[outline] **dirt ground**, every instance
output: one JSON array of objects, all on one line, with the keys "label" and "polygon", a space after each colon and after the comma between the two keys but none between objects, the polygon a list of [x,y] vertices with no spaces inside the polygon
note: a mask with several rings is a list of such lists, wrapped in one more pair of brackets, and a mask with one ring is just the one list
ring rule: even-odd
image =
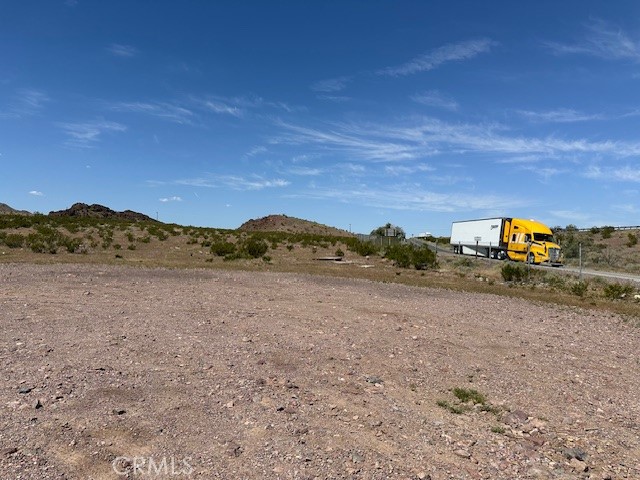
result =
[{"label": "dirt ground", "polygon": [[[489,295],[287,273],[152,269],[88,265],[34,265],[0,264],[0,478],[5,479],[115,479],[130,478],[279,479],[607,479],[640,479],[640,329],[624,317]],[[485,403],[460,402],[453,391],[477,391],[486,397]]]}]

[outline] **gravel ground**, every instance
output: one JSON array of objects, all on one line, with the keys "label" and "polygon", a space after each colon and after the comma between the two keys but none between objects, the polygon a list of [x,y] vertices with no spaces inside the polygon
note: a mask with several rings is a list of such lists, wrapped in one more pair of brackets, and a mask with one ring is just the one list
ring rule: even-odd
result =
[{"label": "gravel ground", "polygon": [[[640,479],[639,328],[622,317],[495,296],[418,288],[356,280],[277,273],[119,268],[105,266],[4,264],[0,266],[0,363],[0,477],[4,479],[116,479],[120,478],[323,479],[607,479]],[[486,397],[484,403],[459,403],[454,389],[476,390]]]}]

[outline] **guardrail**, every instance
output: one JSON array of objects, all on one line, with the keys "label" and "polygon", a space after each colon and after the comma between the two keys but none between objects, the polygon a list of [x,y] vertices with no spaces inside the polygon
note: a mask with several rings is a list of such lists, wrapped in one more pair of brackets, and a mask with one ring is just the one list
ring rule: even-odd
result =
[{"label": "guardrail", "polygon": [[[572,229],[568,229],[571,231],[586,232],[596,229],[600,230],[607,229],[613,229],[614,231],[623,230],[640,230],[640,226],[620,226],[616,227],[612,226],[604,226],[602,227],[579,228]],[[555,231],[567,231],[567,228],[556,228]]]}]

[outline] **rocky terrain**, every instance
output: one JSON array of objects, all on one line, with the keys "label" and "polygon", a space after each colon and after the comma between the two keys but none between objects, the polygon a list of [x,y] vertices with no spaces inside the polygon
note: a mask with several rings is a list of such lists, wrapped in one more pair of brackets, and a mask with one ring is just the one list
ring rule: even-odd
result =
[{"label": "rocky terrain", "polygon": [[639,329],[624,317],[489,295],[287,273],[156,269],[87,265],[56,265],[0,264],[0,363],[0,469],[3,479],[115,479],[119,478],[322,479],[640,479]]},{"label": "rocky terrain", "polygon": [[270,215],[257,219],[251,219],[241,225],[238,230],[242,231],[253,232],[259,231],[266,232],[276,232],[297,233],[338,236],[353,236],[350,232],[311,221],[283,215]]},{"label": "rocky terrain", "polygon": [[130,210],[126,210],[121,212],[115,211],[105,206],[97,204],[88,205],[83,203],[75,203],[68,209],[48,212],[50,216],[55,217],[65,216],[70,217],[83,217],[106,218],[116,218],[133,221],[151,221],[155,222],[156,220],[144,214]]},{"label": "rocky terrain", "polygon": [[15,209],[8,205],[4,203],[0,203],[0,215],[4,214],[11,215],[32,215],[32,213],[28,211],[24,210],[19,210]]}]

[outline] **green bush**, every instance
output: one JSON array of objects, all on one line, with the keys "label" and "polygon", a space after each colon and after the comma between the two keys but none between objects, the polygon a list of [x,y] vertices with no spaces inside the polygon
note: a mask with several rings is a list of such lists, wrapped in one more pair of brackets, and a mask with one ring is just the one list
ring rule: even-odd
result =
[{"label": "green bush", "polygon": [[578,281],[571,286],[571,293],[577,296],[582,297],[587,293],[588,289],[589,283],[585,281]]},{"label": "green bush", "polygon": [[338,257],[344,257],[344,253],[339,247],[335,252],[335,256]]},{"label": "green bush", "polygon": [[611,226],[606,226],[601,229],[601,233],[602,239],[607,239],[611,238],[611,234],[615,231],[615,228]]},{"label": "green bush", "polygon": [[244,242],[242,246],[242,251],[251,257],[255,258],[259,258],[266,254],[269,248],[268,244],[263,240],[252,237]]},{"label": "green bush", "polygon": [[525,266],[518,264],[507,263],[501,267],[501,274],[503,279],[508,282],[520,282],[527,278],[527,270]]},{"label": "green bush", "polygon": [[627,284],[616,283],[606,284],[603,290],[603,295],[607,298],[613,300],[623,298],[633,293],[634,289],[633,285]]},{"label": "green bush", "polygon": [[378,254],[379,248],[371,242],[364,242],[359,240],[355,238],[348,238],[344,240],[347,245],[348,250],[352,251],[362,256],[366,256]]},{"label": "green bush", "polygon": [[20,248],[24,245],[25,241],[25,237],[20,234],[15,233],[13,234],[7,234],[4,239],[5,245],[10,248]]},{"label": "green bush", "polygon": [[392,245],[387,248],[384,255],[387,259],[393,260],[395,265],[400,268],[409,268],[412,263],[412,249],[410,245],[404,245],[398,244],[396,245]]},{"label": "green bush", "polygon": [[633,233],[632,232],[628,232],[627,234],[628,240],[626,244],[630,249],[632,247],[638,244],[638,240],[637,236]]},{"label": "green bush", "polygon": [[236,252],[236,244],[229,242],[215,242],[211,247],[211,252],[216,255],[224,257],[232,254]]}]

